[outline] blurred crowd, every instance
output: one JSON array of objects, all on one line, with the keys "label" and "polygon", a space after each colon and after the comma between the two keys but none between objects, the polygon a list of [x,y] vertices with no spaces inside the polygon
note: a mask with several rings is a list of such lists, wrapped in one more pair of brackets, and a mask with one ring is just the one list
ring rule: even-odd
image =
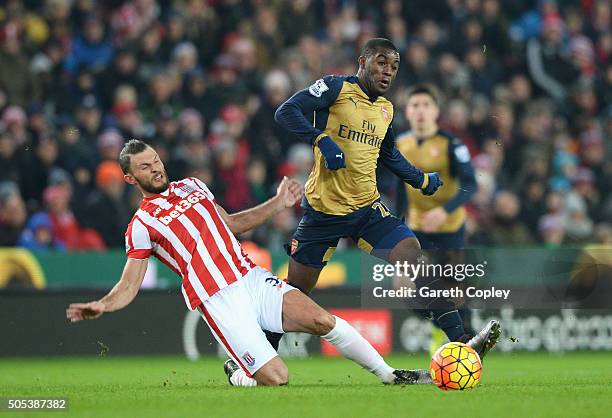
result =
[{"label": "blurred crowd", "polygon": [[[124,246],[124,230],[140,200],[139,194],[125,186],[116,158],[125,141],[135,136],[153,145],[164,161],[171,180],[196,175],[209,185],[220,204],[231,213],[256,204],[273,195],[279,179],[285,174],[305,181],[312,164],[312,148],[283,131],[273,120],[274,111],[288,96],[326,74],[354,74],[360,47],[369,37],[388,36],[401,51],[401,66],[390,98],[395,106],[395,132],[409,129],[403,116],[407,89],[414,82],[432,82],[444,93],[441,126],[462,138],[471,151],[479,189],[469,206],[468,241],[475,245],[503,245],[612,243],[612,171],[611,154],[612,126],[611,3],[606,0],[268,0],[107,0],[0,0],[0,246],[18,245],[33,249],[96,250]],[[288,241],[299,220],[299,209],[287,210],[246,238],[275,251]],[[380,187],[385,199],[392,203],[396,189],[389,173],[380,171]]]}]

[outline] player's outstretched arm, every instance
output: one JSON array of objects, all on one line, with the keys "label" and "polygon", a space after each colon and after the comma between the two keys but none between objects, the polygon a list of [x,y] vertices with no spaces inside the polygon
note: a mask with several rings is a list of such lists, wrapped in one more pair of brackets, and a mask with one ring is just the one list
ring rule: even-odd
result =
[{"label": "player's outstretched arm", "polygon": [[393,128],[390,126],[381,146],[379,158],[380,162],[403,181],[409,184],[413,187],[421,190],[424,195],[433,195],[443,184],[438,173],[424,173],[419,169],[412,165],[399,151],[395,145],[395,136],[393,132]]},{"label": "player's outstretched arm", "polygon": [[139,290],[145,275],[148,263],[148,259],[134,259],[128,258],[126,263],[120,280],[107,295],[99,300],[86,303],[76,303],[70,304],[66,311],[66,318],[72,322],[77,322],[83,320],[95,319],[101,316],[105,312],[112,312],[123,308],[129,304],[135,297]]},{"label": "player's outstretched arm", "polygon": [[301,184],[295,180],[284,177],[277,189],[277,193],[274,197],[255,207],[233,214],[229,214],[221,207],[217,204],[217,208],[221,216],[228,226],[232,233],[237,234],[245,232],[262,224],[270,218],[282,210],[293,206],[300,200],[303,195],[303,188]]}]

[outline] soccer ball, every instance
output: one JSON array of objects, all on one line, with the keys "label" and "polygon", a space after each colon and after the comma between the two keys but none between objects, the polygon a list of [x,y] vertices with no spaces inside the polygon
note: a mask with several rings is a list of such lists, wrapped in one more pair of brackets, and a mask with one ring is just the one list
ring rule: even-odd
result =
[{"label": "soccer ball", "polygon": [[443,390],[462,390],[474,388],[480,380],[482,371],[482,364],[477,352],[465,344],[460,342],[451,342],[444,345],[437,350],[432,357],[430,365],[430,371],[432,379],[437,386]]}]

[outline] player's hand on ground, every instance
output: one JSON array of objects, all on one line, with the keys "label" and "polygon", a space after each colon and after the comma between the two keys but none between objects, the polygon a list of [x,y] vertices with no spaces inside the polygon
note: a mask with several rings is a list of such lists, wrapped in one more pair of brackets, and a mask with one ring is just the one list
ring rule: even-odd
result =
[{"label": "player's hand on ground", "polygon": [[277,195],[283,204],[283,208],[287,208],[292,207],[302,198],[304,191],[302,185],[296,180],[290,179],[285,176],[282,180],[277,189]]},{"label": "player's hand on ground", "polygon": [[325,167],[330,170],[336,170],[341,169],[346,167],[346,164],[344,154],[340,147],[328,136],[324,136],[318,143],[318,146],[324,158]]},{"label": "player's hand on ground", "polygon": [[423,232],[429,233],[433,233],[437,232],[439,227],[444,223],[448,216],[448,214],[443,207],[439,206],[424,213],[422,223],[423,227],[422,228]]},{"label": "player's hand on ground", "polygon": [[424,183],[421,187],[421,193],[428,196],[433,194],[444,184],[437,172],[430,173],[425,173]]},{"label": "player's hand on ground", "polygon": [[105,304],[98,301],[86,303],[76,303],[70,304],[66,311],[66,315],[67,319],[71,322],[77,322],[83,320],[88,320],[95,319],[101,316],[105,309]]}]

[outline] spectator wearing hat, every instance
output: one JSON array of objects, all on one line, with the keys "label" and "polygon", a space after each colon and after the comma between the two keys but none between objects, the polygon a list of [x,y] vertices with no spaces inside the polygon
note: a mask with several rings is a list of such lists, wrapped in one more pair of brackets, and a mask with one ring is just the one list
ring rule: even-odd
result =
[{"label": "spectator wearing hat", "polygon": [[84,96],[77,109],[76,114],[76,126],[80,133],[81,138],[84,144],[93,149],[95,148],[96,141],[101,132],[102,126],[102,112],[97,98],[93,94],[89,94]]},{"label": "spectator wearing hat", "polygon": [[122,247],[124,243],[123,234],[132,216],[125,199],[125,184],[123,179],[124,175],[117,161],[104,161],[97,167],[95,176],[97,189],[88,198],[81,217],[81,221],[84,226],[94,229],[99,233],[107,247],[112,248]]},{"label": "spectator wearing hat", "polygon": [[30,142],[30,136],[27,129],[27,117],[25,111],[20,106],[12,105],[5,108],[2,114],[2,120],[1,122],[18,147],[24,146]]},{"label": "spectator wearing hat", "polygon": [[562,217],[554,214],[547,214],[540,219],[538,229],[540,238],[544,245],[549,248],[557,248],[564,242],[566,233],[564,223]]},{"label": "spectator wearing hat", "polygon": [[32,215],[28,220],[25,228],[21,234],[17,245],[33,251],[64,250],[66,249],[63,243],[54,235],[53,226],[49,215],[43,212],[39,212]]},{"label": "spectator wearing hat", "polygon": [[118,130],[114,129],[107,129],[100,134],[97,141],[97,147],[100,159],[103,161],[111,160],[109,161],[116,161],[123,146],[125,141]]}]

